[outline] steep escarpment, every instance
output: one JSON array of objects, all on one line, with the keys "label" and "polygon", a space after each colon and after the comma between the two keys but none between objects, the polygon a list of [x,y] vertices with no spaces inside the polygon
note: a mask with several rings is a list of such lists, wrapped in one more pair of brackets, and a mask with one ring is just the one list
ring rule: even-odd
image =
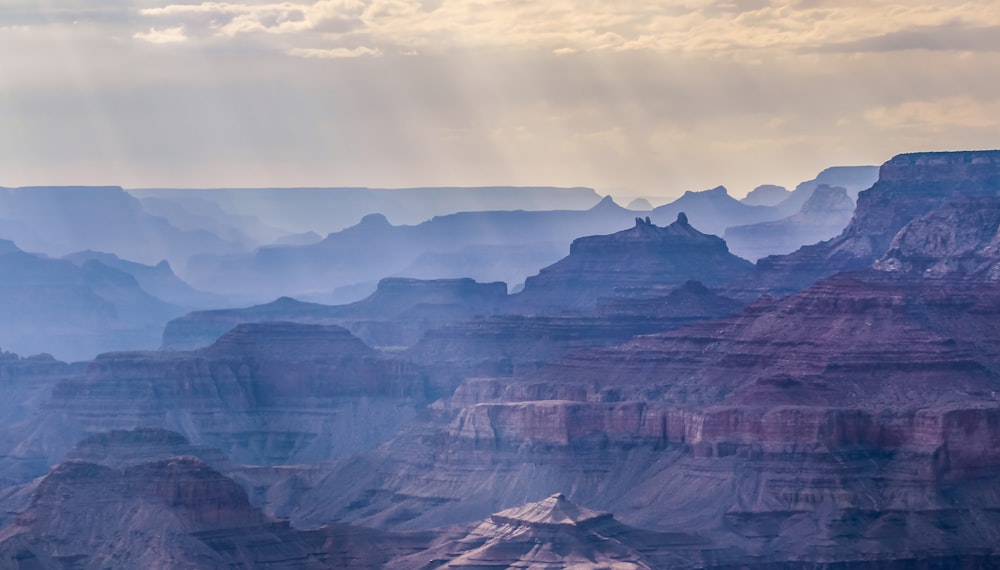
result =
[{"label": "steep escarpment", "polygon": [[471,376],[509,376],[522,367],[535,367],[578,349],[619,344],[637,335],[673,330],[698,321],[738,314],[742,308],[741,303],[722,296],[698,282],[690,281],[664,294],[648,297],[624,298],[602,305],[591,313],[544,316],[499,315],[456,323],[428,331],[418,343],[404,353],[405,357],[457,380]]},{"label": "steep escarpment", "polygon": [[550,313],[562,310],[586,310],[618,298],[662,295],[689,280],[699,281],[709,286],[724,284],[751,271],[750,263],[731,254],[722,238],[701,233],[690,225],[682,212],[675,222],[663,228],[637,217],[635,227],[611,235],[580,238],[573,242],[568,256],[525,281],[525,289],[511,300],[512,312]]},{"label": "steep escarpment", "polygon": [[0,312],[0,345],[23,354],[51,353],[62,359],[86,359],[106,350],[150,348],[154,346],[162,324],[183,313],[181,309],[150,295],[127,273],[92,260],[78,267],[72,263],[22,251],[9,241],[0,248]]},{"label": "steep escarpment", "polygon": [[988,389],[996,376],[1000,337],[996,316],[1000,291],[994,284],[943,284],[934,282],[893,280],[874,273],[838,276],[819,283],[797,295],[778,300],[763,299],[735,319],[699,324],[678,331],[639,337],[623,346],[574,355],[541,370],[535,378],[584,384],[593,380],[610,390],[625,391],[624,399],[655,399],[694,405],[708,405],[722,402],[825,405],[892,406],[967,402],[970,396],[992,398]]},{"label": "steep escarpment", "polygon": [[507,298],[506,285],[502,283],[478,283],[470,279],[447,279],[427,280],[388,278],[381,280],[376,291],[367,298],[351,304],[334,306],[303,302],[285,296],[270,303],[245,308],[194,312],[169,322],[164,330],[162,348],[166,350],[189,350],[207,346],[238,324],[269,321],[283,321],[319,324],[333,324],[343,326],[372,346],[411,346],[427,331],[444,324],[496,312]]},{"label": "steep escarpment", "polygon": [[287,323],[263,323],[238,326],[209,348],[190,352],[110,353],[91,362],[85,372],[58,383],[39,414],[1,434],[5,464],[51,465],[87,433],[155,426],[181,433],[193,443],[219,448],[239,462],[254,464],[318,462],[371,447],[389,438],[431,398],[423,375],[410,364],[385,359],[341,327]]},{"label": "steep escarpment", "polygon": [[958,279],[995,281],[1000,279],[1000,196],[957,198],[910,222],[895,236],[888,252],[873,265],[877,269],[892,274],[938,279]]},{"label": "steep escarpment", "polygon": [[743,289],[758,294],[763,292],[786,293],[798,290],[822,278],[839,272],[869,268],[878,259],[888,252],[897,233],[910,222],[954,199],[981,196],[994,196],[1000,193],[1000,151],[966,151],[939,153],[919,153],[898,155],[881,166],[879,180],[870,188],[860,193],[853,219],[838,237],[815,245],[806,246],[789,255],[768,257],[760,260],[752,277],[742,284]]},{"label": "steep escarpment", "polygon": [[724,236],[732,252],[746,259],[755,260],[769,255],[786,254],[796,250],[803,245],[811,244],[834,237],[840,233],[851,219],[854,209],[854,203],[843,188],[823,185],[815,189],[800,211],[790,217],[780,220],[727,228]]},{"label": "steep escarpment", "polygon": [[295,519],[313,523],[333,517],[393,528],[423,528],[476,517],[563,489],[593,508],[614,509],[625,523],[666,531],[691,530],[738,552],[740,563],[852,563],[905,567],[914,560],[938,560],[951,565],[970,553],[995,561],[1000,495],[994,491],[1000,456],[1000,318],[1000,289],[989,283],[958,285],[865,274],[838,276],[786,299],[761,301],[736,318],[696,324],[676,331],[639,337],[617,347],[576,351],[547,366],[503,379],[469,379],[439,411],[439,418],[369,454],[345,462],[299,498],[303,508],[289,510]]},{"label": "steep escarpment", "polygon": [[0,561],[4,567],[48,569],[79,568],[219,568],[226,567],[309,568],[376,568],[395,556],[408,555],[421,545],[420,538],[393,536],[365,529],[334,525],[313,531],[301,531],[267,517],[249,504],[246,493],[238,485],[194,457],[179,457],[117,469],[84,462],[68,462],[55,467],[38,485],[33,503],[10,524],[0,530]]}]

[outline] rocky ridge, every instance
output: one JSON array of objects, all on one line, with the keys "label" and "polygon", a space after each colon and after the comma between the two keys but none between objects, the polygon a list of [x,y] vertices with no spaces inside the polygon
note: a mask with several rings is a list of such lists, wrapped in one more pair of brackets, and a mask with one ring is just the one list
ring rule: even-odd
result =
[{"label": "rocky ridge", "polygon": [[428,281],[415,279],[385,278],[380,281],[377,290],[369,297],[351,304],[335,306],[304,302],[284,296],[270,303],[245,308],[193,312],[168,322],[163,333],[162,350],[190,350],[207,346],[238,324],[271,321],[281,321],[344,326],[371,346],[412,346],[426,331],[449,323],[495,313],[506,300],[507,292],[505,283],[478,283],[470,279],[441,279]]},{"label": "rocky ridge", "polygon": [[636,218],[633,228],[605,236],[591,236],[575,240],[570,249],[570,255],[526,280],[524,290],[511,300],[511,311],[522,313],[593,309],[601,303],[624,297],[647,297],[664,294],[690,280],[697,280],[708,286],[716,286],[733,280],[751,270],[750,263],[731,254],[722,238],[701,233],[690,225],[686,215],[680,212],[675,222],[665,227],[656,226],[647,219]]},{"label": "rocky ridge", "polygon": [[31,505],[11,524],[0,530],[0,562],[4,567],[60,570],[66,568],[176,568],[209,569],[231,567],[318,569],[323,568],[378,568],[394,557],[406,555],[424,547],[426,537],[393,535],[344,525],[328,525],[315,531],[301,531],[269,518],[250,505],[242,488],[194,457],[183,456],[116,469],[85,462],[61,463],[39,482]]},{"label": "rocky ridge", "polygon": [[789,255],[769,257],[759,260],[753,276],[735,287],[732,294],[740,295],[736,290],[742,289],[743,294],[755,297],[762,293],[785,294],[799,290],[818,280],[838,272],[866,269],[888,252],[897,234],[909,223],[955,199],[997,196],[1000,192],[1000,151],[967,151],[961,152],[918,153],[898,155],[881,166],[878,181],[869,189],[859,193],[855,214],[850,223],[839,236],[818,244],[806,246]]},{"label": "rocky ridge", "polygon": [[424,377],[413,365],[384,358],[341,327],[287,323],[241,324],[210,347],[198,351],[109,353],[91,362],[83,373],[60,380],[36,415],[2,433],[0,440],[3,458],[0,465],[31,478],[56,462],[82,437],[95,432],[151,427],[177,431],[194,443],[218,448],[241,463],[265,465],[323,461],[371,447],[391,437],[432,398]]},{"label": "rocky ridge", "polygon": [[731,227],[726,230],[724,236],[733,253],[747,259],[754,260],[771,255],[788,254],[805,244],[811,244],[837,236],[845,227],[851,219],[855,206],[844,188],[819,185],[812,193],[799,212],[787,218],[752,225]]}]

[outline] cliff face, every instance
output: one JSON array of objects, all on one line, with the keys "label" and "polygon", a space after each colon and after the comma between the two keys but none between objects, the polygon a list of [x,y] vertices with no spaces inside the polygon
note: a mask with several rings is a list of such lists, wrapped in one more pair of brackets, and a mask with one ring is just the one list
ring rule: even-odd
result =
[{"label": "cliff face", "polygon": [[[1000,438],[1000,289],[989,283],[958,285],[934,281],[889,279],[877,274],[833,277],[787,299],[761,301],[738,317],[692,325],[673,332],[638,337],[620,346],[574,352],[549,365],[505,379],[467,379],[439,412],[439,419],[394,440],[383,449],[345,463],[301,497],[292,517],[307,523],[335,517],[394,528],[424,528],[479,516],[563,489],[595,509],[614,509],[623,522],[662,531],[690,531],[741,553],[736,560],[765,564],[792,561],[848,561],[906,567],[907,561],[940,559],[947,566],[971,551],[995,558],[1000,496],[995,490]],[[713,565],[729,555],[716,553]]]},{"label": "cliff face", "polygon": [[166,350],[189,350],[207,346],[238,324],[269,321],[283,321],[343,326],[372,346],[411,346],[427,331],[441,325],[482,315],[495,313],[507,298],[505,283],[478,283],[470,279],[447,279],[427,280],[387,278],[380,281],[377,290],[368,298],[351,304],[334,306],[302,302],[285,296],[270,303],[246,308],[194,312],[168,322],[164,331],[162,348]]},{"label": "cliff face", "polygon": [[757,293],[765,291],[780,293],[793,292],[834,273],[869,268],[878,259],[888,252],[897,233],[910,222],[926,214],[953,199],[997,195],[1000,191],[1000,151],[968,151],[944,153],[921,153],[898,155],[881,166],[878,181],[869,189],[859,193],[855,214],[850,223],[838,237],[819,244],[804,247],[791,254],[760,259],[753,276],[742,286]]},{"label": "cliff face", "polygon": [[67,568],[176,568],[209,569],[229,567],[307,569],[332,568],[375,568],[383,566],[391,557],[409,554],[422,543],[410,537],[399,537],[364,529],[335,524],[313,531],[300,531],[268,518],[248,503],[246,493],[234,482],[193,457],[178,457],[116,469],[85,462],[68,462],[58,466],[39,482],[31,505],[10,524],[0,530],[0,563],[6,568],[62,569]]},{"label": "cliff face", "polygon": [[8,242],[0,257],[0,315],[0,345],[23,354],[51,353],[62,359],[85,359],[116,347],[145,348],[155,346],[159,328],[168,320],[181,314],[183,310],[150,295],[128,274],[93,260],[79,267],[68,261],[53,259],[19,250]]},{"label": "cliff face", "polygon": [[731,250],[736,254],[753,261],[766,256],[791,253],[803,245],[811,244],[837,236],[845,227],[851,219],[854,209],[854,203],[843,188],[821,185],[814,190],[799,212],[781,220],[728,228],[725,233],[725,238]]},{"label": "cliff face", "polygon": [[953,200],[910,222],[895,236],[888,252],[874,264],[874,268],[891,274],[940,279],[955,279],[997,281],[1000,277],[1000,196],[954,199]]},{"label": "cliff face", "polygon": [[429,400],[424,376],[411,365],[383,358],[340,327],[281,323],[239,325],[211,347],[199,351],[170,353],[111,353],[94,360],[82,374],[67,378],[57,384],[39,414],[1,435],[0,442],[6,453],[2,465],[51,465],[88,433],[140,427],[159,427],[179,432],[195,443],[217,447],[241,463],[272,464],[322,461],[371,447],[389,438]]},{"label": "cliff face", "polygon": [[433,376],[438,384],[445,383],[451,391],[466,376],[509,376],[524,368],[536,367],[574,350],[622,343],[636,335],[673,330],[701,320],[731,316],[740,312],[742,304],[722,296],[697,282],[688,282],[664,295],[649,297],[620,299],[601,306],[593,313],[550,316],[501,315],[452,324],[427,332],[422,339],[402,355],[434,371]]},{"label": "cliff face", "polygon": [[635,227],[610,235],[581,238],[573,241],[569,256],[546,268],[526,281],[524,290],[512,299],[513,310],[540,313],[567,310],[594,309],[598,304],[620,298],[662,295],[689,280],[699,281],[709,286],[718,286],[746,273],[752,268],[749,262],[730,254],[724,241],[718,237],[704,234],[692,227],[682,212],[673,224],[662,228],[637,217]]}]

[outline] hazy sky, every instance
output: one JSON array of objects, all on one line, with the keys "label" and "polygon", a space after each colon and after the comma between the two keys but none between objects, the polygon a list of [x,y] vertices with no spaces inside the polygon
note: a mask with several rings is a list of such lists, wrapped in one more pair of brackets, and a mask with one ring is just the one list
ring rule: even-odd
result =
[{"label": "hazy sky", "polygon": [[833,164],[877,164],[902,151],[1000,148],[1000,3],[995,0],[626,0],[616,1],[313,0],[173,3],[163,0],[0,0],[0,185],[61,184],[118,184],[126,186],[245,186],[583,185],[620,196],[669,196],[724,184],[738,197],[762,182],[792,185]]}]

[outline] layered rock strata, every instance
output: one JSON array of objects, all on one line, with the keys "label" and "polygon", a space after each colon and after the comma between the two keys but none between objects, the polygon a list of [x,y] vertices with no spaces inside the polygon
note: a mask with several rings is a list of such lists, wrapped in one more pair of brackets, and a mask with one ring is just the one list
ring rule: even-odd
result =
[{"label": "layered rock strata", "polygon": [[170,321],[163,332],[162,348],[166,350],[190,350],[207,346],[240,323],[282,321],[343,326],[372,346],[411,346],[428,330],[453,322],[495,313],[507,298],[505,283],[478,283],[470,279],[447,279],[427,280],[387,278],[380,281],[377,290],[368,298],[351,304],[334,306],[302,302],[285,296],[267,304],[238,309],[198,311]]},{"label": "layered rock strata", "polygon": [[965,151],[959,152],[918,153],[898,155],[881,166],[878,180],[871,188],[859,193],[854,218],[839,236],[821,243],[804,247],[789,255],[769,257],[759,260],[754,275],[733,289],[754,296],[767,292],[782,294],[797,291],[818,280],[841,271],[866,269],[888,252],[897,233],[909,223],[956,198],[990,197],[1000,194],[1000,151]]},{"label": "layered rock strata", "polygon": [[447,535],[424,551],[389,562],[388,568],[534,568],[538,569],[583,568],[613,568],[617,570],[648,570],[667,567],[692,567],[699,558],[698,551],[710,546],[699,538],[677,533],[673,534],[645,532],[621,524],[608,513],[596,512],[574,504],[559,492],[543,500],[498,512],[476,525],[466,534],[453,538]]},{"label": "layered rock strata", "polygon": [[366,529],[332,525],[313,531],[301,531],[267,517],[249,504],[246,493],[238,485],[193,457],[180,457],[118,469],[82,462],[70,462],[59,465],[39,483],[33,503],[10,524],[0,530],[0,562],[4,567],[61,570],[67,568],[182,568],[203,569],[228,568],[379,568],[393,557],[407,555],[424,547],[424,537],[393,536]]},{"label": "layered rock strata", "polygon": [[90,433],[144,427],[164,428],[181,433],[193,443],[219,448],[239,462],[266,465],[322,461],[371,447],[393,436],[431,398],[423,375],[411,364],[385,359],[341,327],[284,323],[241,324],[209,348],[190,352],[142,352],[105,354],[89,364],[84,373],[60,381],[38,414],[0,434],[4,458],[0,464],[44,469],[60,460],[77,441]]},{"label": "layered rock strata", "polygon": [[690,280],[697,280],[710,287],[729,282],[751,270],[750,263],[731,254],[722,238],[701,233],[690,225],[682,212],[675,222],[664,228],[638,218],[633,228],[609,235],[580,238],[573,242],[569,256],[542,270],[538,275],[528,278],[523,291],[513,298],[511,303],[513,312],[543,314],[564,310],[587,310],[618,298],[662,295]]},{"label": "layered rock strata", "polygon": [[[346,462],[297,499],[308,507],[291,511],[292,519],[314,523],[333,517],[393,528],[424,528],[480,516],[562,489],[595,508],[615,509],[624,522],[660,531],[697,531],[721,549],[736,549],[741,564],[860,564],[875,567],[906,567],[916,561],[984,567],[996,559],[995,534],[1000,525],[1000,495],[994,491],[1000,458],[1000,314],[1000,289],[988,282],[958,287],[931,281],[903,281],[867,274],[839,276],[786,299],[761,301],[736,318],[697,324],[677,331],[638,337],[618,347],[573,352],[553,364],[506,379],[467,380],[424,430],[412,430],[381,449]],[[723,565],[728,553],[710,562]]]}]

